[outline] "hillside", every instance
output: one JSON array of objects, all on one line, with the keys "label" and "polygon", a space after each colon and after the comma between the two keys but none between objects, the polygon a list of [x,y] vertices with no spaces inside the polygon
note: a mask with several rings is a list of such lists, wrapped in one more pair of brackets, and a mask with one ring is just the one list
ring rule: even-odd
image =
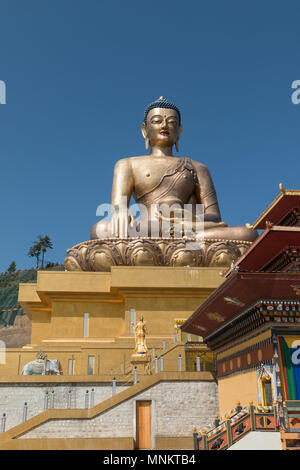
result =
[{"label": "hillside", "polygon": [[[37,276],[37,272],[34,268],[29,270],[23,270],[12,273],[8,273],[0,274],[0,340],[5,342],[6,347],[21,347],[30,342],[31,328],[31,322],[21,307],[18,303],[18,295],[19,283],[36,282]],[[64,266],[54,266],[48,270],[65,270]]]}]

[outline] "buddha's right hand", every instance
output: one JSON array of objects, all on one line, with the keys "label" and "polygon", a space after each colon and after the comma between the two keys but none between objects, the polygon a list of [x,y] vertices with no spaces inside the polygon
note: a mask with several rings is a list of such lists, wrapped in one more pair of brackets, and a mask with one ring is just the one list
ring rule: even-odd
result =
[{"label": "buddha's right hand", "polygon": [[128,227],[131,226],[132,228],[134,221],[134,217],[127,207],[125,208],[120,208],[119,206],[115,206],[115,210],[112,216],[111,223],[111,227],[112,235],[119,238],[127,238],[128,236]]}]

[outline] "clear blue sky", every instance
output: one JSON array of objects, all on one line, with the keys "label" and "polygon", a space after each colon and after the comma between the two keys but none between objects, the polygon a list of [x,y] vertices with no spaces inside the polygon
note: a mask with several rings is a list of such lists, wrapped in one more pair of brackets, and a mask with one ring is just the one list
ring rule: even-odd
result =
[{"label": "clear blue sky", "polygon": [[19,268],[32,267],[35,261],[27,257],[27,250],[38,234],[50,235],[56,248],[45,257],[51,261],[63,261],[66,249],[89,238],[90,227],[96,222],[96,206],[103,202],[109,202],[114,163],[120,158],[144,153],[144,142],[139,129],[145,106],[161,95],[176,103],[182,111],[183,131],[180,143],[180,154],[202,162],[210,169],[217,191],[223,220],[232,225],[252,223],[279,192],[278,185],[281,181],[286,188],[300,188],[299,174],[300,138],[300,107],[291,103],[291,83],[300,78],[299,1],[166,0],[147,2],[136,0],[2,0],[0,7],[0,78],[7,84],[7,105],[0,105],[1,182],[0,187],[1,229],[0,236],[1,246],[0,271],[5,271],[13,259]]}]

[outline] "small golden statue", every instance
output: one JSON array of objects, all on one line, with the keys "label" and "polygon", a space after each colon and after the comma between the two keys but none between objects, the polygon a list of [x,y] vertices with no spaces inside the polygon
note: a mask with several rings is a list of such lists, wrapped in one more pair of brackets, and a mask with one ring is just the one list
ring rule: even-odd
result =
[{"label": "small golden statue", "polygon": [[[142,315],[140,319],[134,328],[135,338],[135,349],[134,354],[146,354],[148,351],[146,344],[146,339],[147,329]],[[133,323],[132,326],[134,326]]]},{"label": "small golden statue", "polygon": [[151,357],[148,351],[146,344],[146,335],[148,332],[142,315],[139,320],[135,326],[133,323],[131,324],[134,329],[135,339],[135,348],[133,353],[131,356],[131,363],[132,367],[137,369],[139,374],[146,375],[151,374]]}]

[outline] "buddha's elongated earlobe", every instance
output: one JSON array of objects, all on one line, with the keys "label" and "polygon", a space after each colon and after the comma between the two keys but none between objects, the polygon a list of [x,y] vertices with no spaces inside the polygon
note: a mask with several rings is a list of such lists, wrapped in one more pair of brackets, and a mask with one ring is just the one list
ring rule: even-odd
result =
[{"label": "buddha's elongated earlobe", "polygon": [[178,152],[179,151],[178,142],[177,140],[175,143],[176,151]]},{"label": "buddha's elongated earlobe", "polygon": [[145,139],[145,149],[148,150],[149,148],[149,139],[147,136]]}]

